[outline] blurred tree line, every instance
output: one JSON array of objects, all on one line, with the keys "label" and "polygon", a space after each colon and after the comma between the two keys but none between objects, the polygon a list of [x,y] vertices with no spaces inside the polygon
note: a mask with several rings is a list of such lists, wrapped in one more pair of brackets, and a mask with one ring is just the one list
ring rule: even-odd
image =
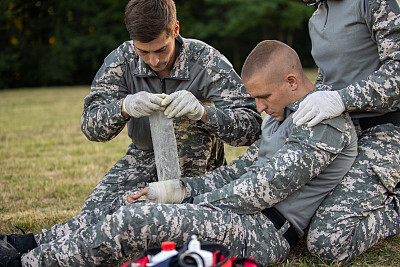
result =
[{"label": "blurred tree line", "polygon": [[[60,0],[0,0],[1,13],[0,20],[0,88],[12,88],[17,87],[90,84],[104,58],[122,42],[129,39],[124,23],[124,9],[128,0],[99,0],[95,1],[87,0],[74,1]],[[311,47],[307,27],[307,22],[315,8],[309,7],[300,0],[179,0],[175,0],[180,23],[182,36],[203,40],[221,51],[233,64],[238,73],[246,56],[257,43],[264,39],[278,39],[292,46],[299,54],[305,67],[312,67],[314,63],[310,55]]]}]

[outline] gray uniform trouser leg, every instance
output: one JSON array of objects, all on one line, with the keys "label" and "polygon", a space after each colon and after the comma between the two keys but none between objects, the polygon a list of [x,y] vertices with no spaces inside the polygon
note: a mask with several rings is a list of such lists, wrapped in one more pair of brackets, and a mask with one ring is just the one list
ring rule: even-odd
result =
[{"label": "gray uniform trouser leg", "polygon": [[22,266],[85,266],[100,265],[105,266],[113,264],[131,254],[155,246],[160,246],[161,242],[169,240],[175,241],[177,246],[182,245],[191,235],[196,234],[200,240],[225,244],[231,251],[233,256],[254,256],[256,260],[263,264],[273,263],[286,257],[290,249],[288,242],[284,239],[283,234],[288,228],[287,223],[278,231],[268,219],[260,213],[253,215],[240,215],[206,205],[195,205],[185,204],[177,205],[142,203],[133,203],[121,208],[111,215],[107,215],[94,225],[77,229],[61,238],[39,246],[22,257]]},{"label": "gray uniform trouser leg", "polygon": [[400,188],[396,188],[400,179],[400,167],[399,163],[400,147],[400,128],[388,124],[374,127],[365,131],[359,140],[359,153],[350,171],[339,184],[324,201],[317,211],[311,222],[307,243],[311,253],[329,261],[347,261],[356,257],[381,240],[399,233],[400,218],[399,213]]}]

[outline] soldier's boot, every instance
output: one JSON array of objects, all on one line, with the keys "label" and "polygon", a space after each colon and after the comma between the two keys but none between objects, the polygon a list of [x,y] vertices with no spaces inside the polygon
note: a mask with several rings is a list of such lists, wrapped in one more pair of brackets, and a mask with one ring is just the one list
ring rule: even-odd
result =
[{"label": "soldier's boot", "polygon": [[10,244],[4,240],[0,238],[0,266],[3,267],[21,267],[21,258],[22,254],[19,253],[16,248],[15,248]]},{"label": "soldier's boot", "polygon": [[26,253],[38,246],[35,239],[33,234],[31,233],[26,234],[21,228],[17,227],[15,227],[22,231],[23,234],[22,234],[0,235],[0,239],[8,243],[12,246],[20,253]]}]

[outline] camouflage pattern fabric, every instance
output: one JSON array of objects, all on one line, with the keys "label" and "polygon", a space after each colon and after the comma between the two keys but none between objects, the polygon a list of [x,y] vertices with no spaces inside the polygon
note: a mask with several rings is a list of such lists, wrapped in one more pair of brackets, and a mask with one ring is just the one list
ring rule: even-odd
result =
[{"label": "camouflage pattern fabric", "polygon": [[[278,231],[269,219],[259,211],[283,200],[289,195],[298,190],[326,169],[353,140],[354,128],[347,113],[339,118],[330,119],[313,128],[293,126],[290,115],[281,128],[290,128],[290,138],[269,160],[262,161],[262,165],[252,164],[257,161],[260,141],[251,146],[246,153],[229,165],[222,167],[202,176],[182,179],[189,189],[189,194],[205,192],[195,197],[196,204],[154,204],[140,201],[128,204],[120,197],[112,203],[114,210],[110,211],[108,206],[91,211],[84,212],[67,222],[59,224],[44,232],[37,241],[41,245],[21,257],[24,266],[75,266],[110,265],[133,253],[155,246],[160,246],[161,242],[169,240],[175,241],[177,245],[182,245],[191,235],[196,234],[200,240],[224,244],[232,251],[232,255],[248,257],[253,256],[255,260],[263,264],[270,264],[285,258],[291,249],[283,235],[290,226],[288,220]],[[274,128],[278,134],[287,129]],[[342,125],[343,129],[339,129],[334,126]]]},{"label": "camouflage pattern fabric", "polygon": [[400,9],[398,1],[394,0],[368,0],[368,9],[372,10],[373,21],[369,22],[372,29],[377,46],[379,58],[382,63],[381,67],[370,75],[364,80],[355,82],[343,89],[338,91],[348,111],[368,111],[380,109],[389,109],[395,106],[399,108],[400,98],[400,44],[399,40],[400,34]]},{"label": "camouflage pattern fabric", "polygon": [[[243,162],[233,162],[230,167],[240,173],[245,173],[239,178],[235,177],[225,166],[212,172],[214,179],[186,178],[182,179],[188,191],[194,198],[194,203],[201,203],[205,202],[239,214],[251,214],[273,206],[277,208],[286,218],[292,222],[300,237],[303,233],[303,229],[307,227],[312,216],[324,198],[337,184],[349,170],[356,156],[356,133],[348,115],[343,117],[324,121],[312,128],[304,127],[294,127],[283,146],[277,151],[272,151],[272,156],[265,158],[260,155],[261,147],[258,152],[258,159],[250,166]],[[286,119],[281,125],[278,131],[283,133],[282,124],[291,119]],[[249,158],[252,155],[247,153],[242,156]],[[208,173],[202,177],[208,177]],[[299,209],[294,209],[297,205]]]},{"label": "camouflage pattern fabric", "polygon": [[[103,203],[99,202],[95,208],[83,211],[69,221],[57,224],[49,229],[43,229],[40,234],[35,235],[36,243],[41,244],[48,243],[63,237],[79,229],[95,224],[102,218],[113,213],[121,207],[126,205],[126,198],[136,190],[134,187],[125,191],[122,197],[117,197],[111,201]],[[257,159],[258,149],[258,142],[255,142],[247,151],[245,154],[232,161],[230,165],[226,165],[216,169],[203,175],[190,178],[183,178],[183,180],[194,180],[191,184],[196,185],[196,180],[201,180],[202,184],[197,186],[192,191],[190,185],[188,184],[191,194],[199,195],[203,192],[208,191],[208,187],[202,185],[205,183],[227,183],[225,177],[231,176],[230,180],[233,180],[235,176],[237,177],[244,173],[252,164]],[[143,183],[144,183],[146,177],[146,173],[139,173],[139,177],[144,174]],[[139,171],[146,168],[138,166]],[[144,184],[137,185],[144,187]]]},{"label": "camouflage pattern fabric", "polygon": [[243,216],[206,204],[197,205],[183,204],[179,205],[163,204],[134,203],[118,210],[114,213],[99,220],[95,225],[83,227],[52,242],[43,244],[26,254],[22,258],[22,265],[34,267],[43,266],[109,266],[128,256],[133,253],[152,247],[160,246],[161,242],[173,240],[180,247],[193,234],[197,235],[199,240],[225,244],[231,251],[232,255],[245,256],[253,255],[256,260],[264,264],[275,262],[286,257],[290,249],[289,245],[283,235],[289,226],[287,222],[278,232],[270,220],[260,213]]},{"label": "camouflage pattern fabric", "polygon": [[240,79],[227,59],[215,49],[200,41],[191,39],[185,39],[180,36],[176,39],[180,46],[180,53],[171,72],[165,79],[161,80],[154,73],[137,54],[132,41],[125,42],[108,56],[93,81],[90,94],[86,97],[81,120],[82,131],[89,140],[104,142],[109,141],[120,133],[126,125],[132,141],[126,155],[115,164],[90,195],[82,208],[83,212],[94,210],[100,205],[110,203],[116,198],[157,179],[148,117],[125,119],[121,114],[121,102],[126,95],[144,91],[155,93],[170,93],[180,90],[186,90],[192,93],[203,103],[207,111],[207,122],[192,121],[184,117],[174,119],[174,127],[177,140],[178,153],[182,176],[197,176],[214,169],[226,163],[224,153],[223,141],[234,146],[250,145],[257,139],[260,132],[261,115],[256,112],[255,102],[248,94]]},{"label": "camouflage pattern fabric", "polygon": [[[311,253],[328,261],[348,261],[356,257],[381,240],[400,233],[399,201],[400,197],[400,164],[399,156],[400,149],[399,128],[391,124],[378,125],[361,132],[357,120],[353,120],[359,131],[359,153],[351,169],[334,191],[323,202],[312,220],[308,236],[308,247]],[[338,91],[341,96],[348,111],[355,111],[368,112],[376,110],[390,111],[394,108],[399,107],[400,95],[399,89],[400,85],[400,12],[399,1],[391,0],[365,0],[366,11],[370,14],[365,25],[372,33],[373,39],[376,43],[378,56],[381,63],[379,69],[365,75],[366,79],[358,81],[352,80],[350,85]],[[357,53],[354,48],[351,53]],[[346,3],[342,1],[337,3]]]},{"label": "camouflage pattern fabric", "polygon": [[396,185],[400,180],[399,156],[400,152],[400,128],[388,124],[373,127],[364,132],[359,142],[359,154],[350,171],[325,200],[321,205],[311,222],[307,242],[311,253],[318,255],[325,260],[344,261],[353,259],[384,238],[398,234],[400,229],[399,209],[400,189]]}]

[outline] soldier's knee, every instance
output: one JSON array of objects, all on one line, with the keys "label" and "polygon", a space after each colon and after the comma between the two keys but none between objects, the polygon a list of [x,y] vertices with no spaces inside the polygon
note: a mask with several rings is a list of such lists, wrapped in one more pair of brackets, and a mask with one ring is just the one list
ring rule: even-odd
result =
[{"label": "soldier's knee", "polygon": [[334,257],[331,252],[332,247],[328,247],[324,244],[326,244],[323,240],[316,238],[313,236],[308,235],[307,238],[307,247],[311,255],[319,258],[325,261],[332,261]]},{"label": "soldier's knee", "polygon": [[351,248],[347,246],[347,242],[340,238],[340,233],[331,233],[329,234],[315,229],[307,235],[307,247],[311,255],[315,256],[324,261],[329,262],[343,262],[349,260],[352,253]]},{"label": "soldier's knee", "polygon": [[338,261],[339,255],[338,255],[336,250],[332,245],[330,246],[326,245],[326,243],[311,241],[308,237],[307,239],[307,247],[311,255],[320,259],[326,262],[334,262]]}]

